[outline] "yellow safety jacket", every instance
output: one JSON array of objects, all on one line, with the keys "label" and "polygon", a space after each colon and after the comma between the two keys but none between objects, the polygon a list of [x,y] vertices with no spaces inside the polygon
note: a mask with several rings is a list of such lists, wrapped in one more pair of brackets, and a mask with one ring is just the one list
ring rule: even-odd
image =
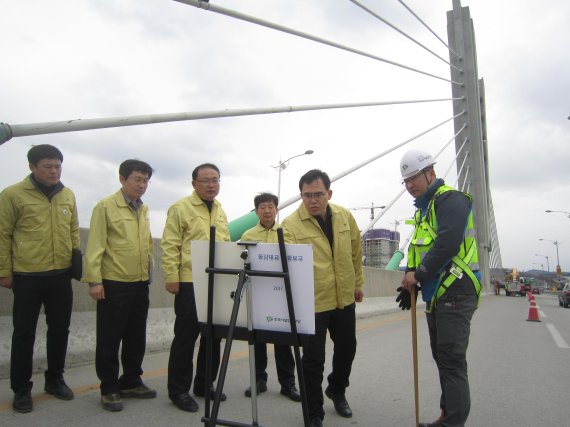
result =
[{"label": "yellow safety jacket", "polygon": [[310,244],[313,250],[314,278],[315,312],[322,312],[345,307],[355,302],[355,289],[362,289],[364,281],[362,267],[362,249],[360,232],[352,214],[345,208],[329,203],[332,213],[333,249],[315,217],[313,217],[303,204],[294,212],[283,221],[285,243]]},{"label": "yellow safety jacket", "polygon": [[181,282],[192,282],[191,249],[190,244],[191,240],[210,240],[210,226],[216,226],[216,241],[230,241],[228,223],[226,215],[218,201],[214,199],[211,213],[207,206],[194,191],[191,195],[180,200],[169,208],[161,242],[162,256],[162,265],[166,283]]},{"label": "yellow safety jacket", "polygon": [[102,200],[94,207],[91,220],[86,252],[84,258],[84,271],[82,282],[89,283],[101,283],[103,279],[125,282],[134,282],[151,280],[153,246],[147,205],[143,204],[135,211],[128,205],[121,190],[120,190]]},{"label": "yellow safety jacket", "polygon": [[40,190],[36,188],[28,175],[23,181],[6,188],[0,194],[0,277],[10,276],[14,273],[36,273],[70,269],[73,249],[79,249],[80,243],[78,217],[75,196],[69,188],[65,187],[49,200]]},{"label": "yellow safety jacket", "polygon": [[246,241],[266,243],[278,243],[277,229],[279,226],[276,222],[269,230],[259,223],[257,225],[245,231],[240,240],[242,241]]},{"label": "yellow safety jacket", "polygon": [[[440,298],[456,279],[461,278],[465,273],[471,280],[480,299],[481,283],[472,271],[479,270],[477,246],[474,229],[472,212],[470,212],[463,242],[460,246],[459,252],[451,259],[451,267],[440,273],[439,282],[435,292],[431,306]],[[443,185],[436,190],[428,205],[424,216],[419,208],[416,212],[413,221],[415,227],[414,234],[409,246],[408,255],[408,268],[415,270],[419,267],[424,257],[432,247],[437,237],[438,222],[435,211],[435,201],[442,194],[448,191],[458,191],[447,185]],[[471,196],[467,193],[462,193],[471,200]]]}]

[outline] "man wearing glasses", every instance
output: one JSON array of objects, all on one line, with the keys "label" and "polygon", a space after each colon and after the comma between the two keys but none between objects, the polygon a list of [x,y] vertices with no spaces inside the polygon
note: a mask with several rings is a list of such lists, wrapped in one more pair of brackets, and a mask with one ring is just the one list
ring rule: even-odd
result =
[{"label": "man wearing glasses", "polygon": [[325,393],[333,402],[336,412],[347,419],[353,415],[345,396],[345,391],[348,386],[352,364],[356,351],[355,316],[355,302],[361,302],[363,297],[362,247],[360,234],[355,220],[349,210],[329,202],[332,195],[328,174],[319,170],[310,170],[299,180],[302,202],[299,208],[283,221],[286,243],[312,244],[314,267],[315,322],[315,335],[310,336],[308,343],[303,350],[303,372],[306,383],[310,422],[310,427],[321,427],[324,416],[322,387],[325,357],[326,334],[328,330],[334,345],[332,372],[327,376],[328,384]]},{"label": "man wearing glasses", "polygon": [[456,190],[437,177],[434,168],[435,161],[431,154],[421,150],[410,150],[401,159],[400,172],[407,191],[414,199],[416,210],[414,217],[415,229],[408,250],[407,268],[397,300],[402,309],[410,309],[412,305],[410,292],[412,288],[421,284],[422,297],[426,304],[426,316],[432,354],[438,368],[441,387],[439,418],[432,423],[419,423],[420,427],[464,426],[470,411],[470,392],[468,379],[466,355],[469,341],[471,319],[477,307],[481,289],[477,247],[472,210],[472,199],[470,195]]},{"label": "man wearing glasses", "polygon": [[[146,399],[156,397],[156,391],[149,388],[142,382],[142,365],[146,344],[146,328],[149,303],[149,285],[152,279],[152,264],[153,244],[147,206],[141,199],[148,187],[153,170],[148,164],[139,160],[131,159],[123,162],[119,168],[120,190],[100,201],[95,207],[91,216],[89,236],[85,257],[85,271],[82,281],[89,284],[89,295],[97,301],[96,354],[95,364],[97,375],[100,380],[101,401],[103,409],[114,412],[121,411],[123,407],[122,398],[139,398]],[[120,346],[123,373],[119,378],[119,350]]]},{"label": "man wearing glasses", "polygon": [[[216,241],[230,241],[227,218],[220,203],[215,199],[220,189],[220,172],[216,164],[206,163],[196,167],[192,173],[192,185],[194,190],[191,195],[180,200],[169,208],[161,244],[162,252],[162,265],[164,272],[166,290],[175,295],[174,307],[176,316],[174,328],[174,337],[170,351],[167,386],[170,399],[179,409],[190,412],[196,412],[199,408],[198,403],[188,394],[192,383],[194,346],[200,331],[198,321],[192,275],[190,241],[195,240],[209,240],[211,226],[216,226]],[[193,391],[196,396],[204,397],[207,391],[214,397],[214,390],[205,383],[206,359],[206,338],[202,335],[200,342]],[[216,378],[220,361],[220,349],[221,337],[214,341],[212,356],[212,378]],[[227,400],[222,392],[221,401]]]}]

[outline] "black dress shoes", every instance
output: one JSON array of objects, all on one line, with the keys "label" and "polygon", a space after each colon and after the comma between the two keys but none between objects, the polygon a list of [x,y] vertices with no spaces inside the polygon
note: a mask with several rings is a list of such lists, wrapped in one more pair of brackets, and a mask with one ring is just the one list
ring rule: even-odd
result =
[{"label": "black dress shoes", "polygon": [[63,378],[54,378],[52,379],[46,379],[44,389],[47,393],[52,395],[59,399],[64,400],[71,400],[74,398],[74,394],[72,390],[68,387]]},{"label": "black dress shoes", "polygon": [[322,422],[321,418],[315,417],[310,420],[310,427],[321,427],[323,426],[323,422]]},{"label": "black dress shoes", "polygon": [[171,398],[172,402],[180,409],[187,412],[197,412],[199,408],[198,403],[187,393],[183,393]]},{"label": "black dress shoes", "polygon": [[26,413],[31,412],[33,408],[33,404],[30,390],[21,390],[14,393],[13,406],[13,410],[20,413]]},{"label": "black dress shoes", "polygon": [[348,418],[352,417],[352,412],[350,407],[345,397],[344,393],[333,393],[328,387],[325,391],[326,396],[333,401],[334,406],[336,411],[339,415],[343,417]]},{"label": "black dress shoes", "polygon": [[[205,397],[204,389],[200,387],[194,387],[193,391],[195,396],[201,397]],[[215,389],[212,385],[210,388],[210,399],[214,400],[215,396]],[[222,402],[227,400],[227,398],[226,394],[222,392],[221,394],[220,401],[223,401]]]},{"label": "black dress shoes", "polygon": [[434,421],[430,423],[419,423],[419,427],[441,427],[445,418],[445,414],[443,409],[442,408],[441,413],[437,420]]},{"label": "black dress shoes", "polygon": [[[262,380],[258,380],[256,383],[256,391],[258,396],[259,394],[267,391],[267,386],[266,381]],[[251,386],[246,389],[244,393],[246,397],[251,397]]]},{"label": "black dress shoes", "polygon": [[291,386],[283,387],[282,385],[280,393],[285,396],[289,398],[291,400],[296,402],[300,402],[301,401],[301,397],[299,392],[295,386],[296,385],[289,385]]}]

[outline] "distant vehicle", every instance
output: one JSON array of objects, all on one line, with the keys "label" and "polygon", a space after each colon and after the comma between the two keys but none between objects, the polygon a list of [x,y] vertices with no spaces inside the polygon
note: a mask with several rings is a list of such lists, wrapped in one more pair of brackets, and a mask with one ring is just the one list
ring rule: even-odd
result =
[{"label": "distant vehicle", "polygon": [[506,296],[514,296],[519,295],[526,296],[526,291],[523,285],[521,288],[521,283],[518,278],[518,271],[513,267],[512,272],[508,272],[505,274],[504,285],[505,292]]},{"label": "distant vehicle", "polygon": [[535,294],[540,294],[542,293],[542,289],[541,288],[537,286],[537,287],[532,288],[532,293]]},{"label": "distant vehicle", "polygon": [[563,289],[559,291],[558,295],[559,305],[565,307],[563,308],[568,308],[570,304],[570,283],[568,283],[564,285]]}]

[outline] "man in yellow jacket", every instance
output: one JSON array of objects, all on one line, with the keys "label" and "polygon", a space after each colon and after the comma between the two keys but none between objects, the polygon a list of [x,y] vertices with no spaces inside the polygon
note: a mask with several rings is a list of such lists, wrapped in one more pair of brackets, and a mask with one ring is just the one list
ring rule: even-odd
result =
[{"label": "man in yellow jacket", "polygon": [[[188,394],[192,383],[194,346],[200,331],[198,322],[194,289],[193,285],[190,241],[195,240],[210,240],[210,226],[216,226],[216,241],[230,241],[227,218],[220,203],[215,199],[220,189],[220,171],[216,165],[207,162],[196,167],[192,173],[192,184],[194,191],[191,195],[178,201],[169,208],[161,242],[162,256],[162,265],[164,273],[166,290],[175,295],[174,307],[175,313],[174,338],[170,350],[167,387],[170,399],[179,409],[190,412],[196,412],[199,408],[198,403]],[[205,382],[206,356],[206,338],[201,337],[193,389],[195,396],[205,397],[206,390],[213,396],[213,389]],[[220,362],[220,347],[221,339],[216,339],[213,346],[212,361],[212,379],[215,380]],[[226,396],[222,393],[221,400],[226,400]]]},{"label": "man in yellow jacket", "polygon": [[[241,238],[242,241],[258,242],[265,243],[278,243],[277,230],[279,226],[276,221],[278,209],[278,197],[269,193],[261,193],[254,197],[254,204],[256,213],[259,219],[259,223],[255,226],[245,231]],[[280,393],[292,400],[299,402],[301,399],[299,392],[295,386],[295,377],[294,373],[295,363],[290,346],[274,344],[274,349],[277,374],[281,389]],[[267,344],[263,343],[256,343],[254,347],[255,351],[256,389],[258,394],[267,391]],[[246,397],[251,397],[251,386],[245,392]]]},{"label": "man in yellow jacket", "polygon": [[355,314],[355,302],[361,302],[363,297],[362,247],[360,234],[355,220],[350,212],[345,208],[329,203],[332,194],[329,176],[321,170],[310,170],[299,180],[302,202],[299,208],[282,222],[286,243],[311,244],[313,249],[315,310],[315,335],[310,336],[308,343],[303,350],[303,372],[306,383],[310,422],[310,427],[320,427],[324,418],[322,385],[325,359],[326,334],[328,330],[334,345],[333,368],[327,379],[328,383],[325,393],[333,402],[335,409],[339,415],[348,418],[353,415],[345,396],[345,391],[348,386],[352,363],[356,353]]},{"label": "man in yellow jacket", "polygon": [[[122,397],[147,398],[156,398],[156,391],[147,387],[141,380],[142,366],[146,344],[146,328],[149,303],[149,285],[151,280],[153,247],[147,206],[141,199],[147,189],[153,170],[148,164],[139,160],[130,159],[123,162],[119,168],[120,190],[100,201],[95,207],[92,214],[85,260],[84,282],[89,283],[89,295],[97,301],[96,370],[100,382],[102,408],[109,411],[120,411],[123,407]],[[118,353],[122,343],[121,357],[123,373],[119,379],[119,360]]]},{"label": "man in yellow jacket", "polygon": [[80,241],[76,203],[74,193],[60,182],[62,167],[63,155],[56,147],[46,144],[32,146],[27,155],[31,174],[21,182],[6,188],[0,195],[0,287],[12,289],[14,297],[12,317],[14,329],[12,337],[10,382],[14,392],[13,409],[18,412],[31,412],[34,405],[31,398],[33,353],[38,317],[43,304],[48,325],[47,338],[47,369],[45,373],[45,391],[60,399],[71,400],[75,396],[63,379],[73,298],[71,282],[72,274],[72,250],[79,251]]}]

